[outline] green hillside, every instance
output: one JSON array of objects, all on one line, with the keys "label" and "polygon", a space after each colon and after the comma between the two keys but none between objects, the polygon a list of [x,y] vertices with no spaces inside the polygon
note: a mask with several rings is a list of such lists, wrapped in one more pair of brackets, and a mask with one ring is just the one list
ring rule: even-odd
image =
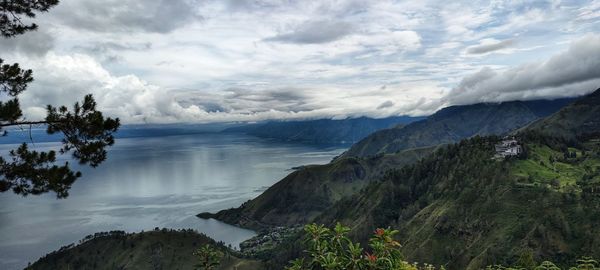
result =
[{"label": "green hillside", "polygon": [[539,134],[556,137],[561,137],[570,140],[574,140],[580,138],[584,139],[594,137],[600,134],[600,105],[600,88],[591,94],[571,104],[562,110],[546,118],[535,122],[523,129],[529,131],[534,131]]},{"label": "green hillside", "polygon": [[400,167],[411,163],[425,156],[436,148],[429,148],[411,149],[397,154],[381,155],[363,159],[357,158],[338,159],[326,165],[313,165],[300,168],[272,186],[256,198],[247,202],[236,208],[221,211],[215,214],[205,213],[197,215],[202,218],[214,218],[227,223],[258,230],[278,226],[291,226],[310,222],[323,211],[342,198],[349,196],[359,191],[370,182],[382,177],[384,172],[392,168]]},{"label": "green hillside", "polygon": [[[399,239],[403,245],[402,251],[409,259],[447,266],[453,269],[478,269],[487,265],[499,263],[511,265],[523,250],[533,250],[537,259],[550,258],[560,263],[567,263],[583,255],[600,256],[600,187],[600,144],[591,142],[581,149],[570,148],[571,151],[580,153],[579,157],[558,158],[563,155],[560,149],[554,149],[536,142],[524,142],[529,151],[526,159],[493,160],[493,148],[496,138],[475,138],[440,150],[414,165],[389,172],[383,181],[371,185],[358,195],[341,201],[316,220],[329,225],[339,221],[353,228],[353,236],[362,240],[373,228],[389,226],[400,230]],[[547,158],[554,155],[558,161],[550,162]]]},{"label": "green hillside", "polygon": [[262,263],[253,260],[236,257],[232,252],[222,245],[202,234],[189,230],[174,231],[165,229],[156,231],[129,234],[119,231],[107,233],[98,233],[83,240],[76,246],[67,246],[47,255],[25,269],[32,270],[52,270],[103,269],[109,270],[120,269],[182,269],[198,269],[194,266],[201,260],[193,253],[204,245],[209,244],[222,254],[221,264],[218,269],[232,269],[247,270],[263,269]]},{"label": "green hillside", "polygon": [[[600,106],[597,92],[585,97],[547,118],[517,132],[517,138],[525,152],[518,158],[496,159],[494,145],[500,141],[500,137],[477,137],[438,149],[432,154],[411,165],[391,170],[379,181],[374,181],[354,196],[345,197],[313,221],[332,226],[338,221],[352,228],[350,235],[364,244],[374,227],[389,227],[400,230],[398,238],[402,245],[402,251],[408,260],[443,265],[450,269],[479,269],[492,264],[513,265],[523,252],[532,251],[536,261],[553,260],[563,266],[571,264],[580,256],[600,256],[600,196],[600,141],[595,130],[590,127],[596,118],[592,117]],[[302,255],[298,242],[285,245],[273,254],[275,263],[283,264],[287,259]],[[550,128],[564,127],[558,133]],[[547,129],[542,131],[538,127],[541,123]]]},{"label": "green hillside", "polygon": [[[262,229],[277,226],[290,226],[308,223],[341,198],[354,194],[374,180],[380,179],[387,170],[411,164],[430,153],[439,145],[450,143],[478,134],[502,134],[523,126],[564,106],[573,99],[560,99],[552,101],[507,102],[499,104],[480,104],[450,107],[442,110],[424,120],[401,127],[376,132],[354,146],[344,154],[329,164],[316,166],[308,166],[292,173],[271,187],[258,197],[245,203],[238,208],[225,210],[215,214],[203,213],[198,217],[207,218],[214,218],[232,224],[254,229]],[[373,151],[364,149],[386,149]]]},{"label": "green hillside", "polygon": [[373,183],[355,196],[343,199],[316,220],[326,224],[341,221],[353,228],[353,235],[360,240],[374,227],[391,227],[399,229],[404,253],[409,259],[460,268],[473,269],[496,263],[512,264],[522,250],[533,250],[537,258],[551,258],[563,264],[573,260],[578,256],[600,255],[600,192],[600,144],[594,124],[600,103],[599,90],[521,131],[516,135],[526,152],[518,159],[494,160],[494,144],[500,140],[496,137],[475,138],[443,148],[413,165],[390,171],[382,181]]}]

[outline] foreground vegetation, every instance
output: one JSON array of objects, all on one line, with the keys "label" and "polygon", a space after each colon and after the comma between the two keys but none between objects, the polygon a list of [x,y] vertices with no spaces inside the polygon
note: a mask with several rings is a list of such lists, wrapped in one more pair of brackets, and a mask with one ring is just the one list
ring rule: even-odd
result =
[{"label": "foreground vegetation", "polygon": [[556,258],[563,267],[578,254],[593,252],[598,255],[598,230],[600,207],[599,199],[593,188],[598,177],[598,151],[590,151],[583,157],[562,159],[550,176],[541,168],[528,169],[522,164],[540,164],[535,158],[550,152],[562,156],[561,146],[550,146],[538,141],[523,141],[529,151],[529,156],[522,159],[510,159],[498,162],[491,159],[495,138],[475,138],[444,149],[414,165],[388,173],[385,180],[366,189],[359,198],[349,199],[321,221],[327,224],[339,220],[353,226],[354,236],[359,240],[373,227],[392,227],[401,230],[400,238],[405,241],[403,251],[409,258],[420,261],[424,260],[457,268],[477,269],[495,263],[512,264],[524,248],[531,248],[538,258]]},{"label": "foreground vegetation", "polygon": [[[410,263],[403,259],[400,249],[401,245],[393,238],[399,231],[387,229],[376,229],[369,242],[369,247],[365,250],[359,244],[350,240],[347,235],[350,229],[338,223],[334,228],[330,229],[322,225],[312,224],[305,226],[305,242],[308,246],[306,258],[296,259],[285,269],[290,270],[324,269],[333,270],[357,270],[361,269],[372,270],[426,270],[445,269],[444,266],[437,267],[429,264]],[[530,251],[525,251],[514,266],[510,267],[499,265],[487,266],[485,270],[560,270],[560,268],[550,261],[544,261],[539,264],[535,262]],[[600,268],[599,262],[587,256],[575,261],[575,265],[566,269],[572,270],[595,270]]]},{"label": "foreground vegetation", "polygon": [[[445,269],[443,265],[439,267],[428,264],[411,263],[403,259],[400,249],[401,245],[393,238],[399,231],[388,229],[376,229],[369,242],[368,248],[363,249],[360,244],[352,241],[347,235],[351,228],[338,224],[331,229],[322,225],[310,224],[305,226],[305,244],[308,248],[305,252],[305,256],[292,261],[286,270],[307,270],[311,269],[346,270],[427,270]],[[562,270],[557,265],[549,261],[544,261],[538,264],[533,258],[532,252],[528,250],[523,252],[521,256],[514,266],[508,267],[500,265],[487,266],[485,270]],[[200,257],[200,262],[197,267],[204,270],[215,269],[219,264],[220,253],[207,245],[196,253]],[[574,262],[573,266],[565,268],[571,270],[593,270],[600,269],[600,262],[588,257],[583,257]]]},{"label": "foreground vegetation", "polygon": [[[157,229],[153,231],[131,234],[120,231],[105,232],[91,235],[80,241],[79,246],[69,245],[49,254],[25,269],[179,269],[212,270],[225,269],[251,270],[268,269],[281,269],[277,267],[269,267],[255,260],[240,258],[240,254],[205,236],[190,230],[178,230]],[[295,259],[286,266],[286,270],[442,270],[446,267],[409,261],[403,256],[401,243],[397,240],[397,230],[379,228],[374,231],[366,247],[357,242],[352,241],[348,235],[351,229],[338,223],[332,229],[322,225],[310,224],[304,227],[302,247],[304,251],[301,257]],[[532,250],[523,250],[519,258],[512,266],[492,265],[480,269],[495,270],[600,270],[600,263],[589,257],[582,257],[572,262],[569,267],[560,267],[549,261],[536,262]]]}]

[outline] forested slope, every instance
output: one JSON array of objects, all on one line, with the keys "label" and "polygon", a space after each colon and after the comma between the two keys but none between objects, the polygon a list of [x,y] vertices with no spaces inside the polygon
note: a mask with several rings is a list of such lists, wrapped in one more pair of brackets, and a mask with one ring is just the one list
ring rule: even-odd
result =
[{"label": "forested slope", "polygon": [[494,158],[494,145],[499,142],[499,137],[478,137],[442,148],[413,165],[389,171],[381,181],[374,182],[356,195],[341,200],[315,220],[329,225],[339,220],[353,228],[352,234],[363,242],[373,227],[391,227],[401,230],[399,238],[403,245],[403,253],[412,260],[423,261],[458,268],[475,269],[498,262],[509,266],[523,250],[532,250],[537,258],[551,258],[560,263],[572,262],[578,256],[600,256],[600,192],[600,143],[596,127],[600,105],[599,90],[575,102],[549,117],[519,131],[515,136],[526,151],[520,157],[499,160]]},{"label": "forested slope", "polygon": [[374,133],[355,144],[345,153],[342,157],[364,157],[382,153],[394,153],[406,149],[418,147],[424,147],[457,142],[463,139],[474,136],[499,135],[504,134],[524,126],[534,121],[552,114],[573,101],[575,99],[559,99],[557,100],[518,101],[499,103],[486,103],[458,106],[453,106],[442,109],[424,120],[412,123],[405,126],[382,130]]},{"label": "forested slope", "polygon": [[214,214],[208,213],[202,213],[197,216],[203,218],[214,218],[232,224],[248,228],[259,230],[271,227],[301,225],[310,222],[323,211],[342,198],[349,196],[359,191],[371,181],[378,179],[389,169],[409,164],[425,156],[436,148],[410,149],[401,153],[364,158],[354,158],[338,159],[328,164],[322,165],[314,165],[302,167],[293,172],[269,188],[256,198],[246,202],[237,208],[227,209]]},{"label": "forested slope", "polygon": [[[440,144],[451,143],[479,133],[490,134],[502,134],[527,124],[542,116],[556,111],[572,99],[562,99],[553,101],[544,101],[510,102],[498,104],[481,104],[451,107],[440,111],[425,120],[413,123],[403,128],[396,128],[374,133],[366,139],[370,146],[385,145],[385,151],[367,151],[355,157],[353,149],[362,149],[362,143],[356,144],[346,153],[329,164],[304,167],[292,173],[274,185],[259,196],[237,208],[225,210],[215,214],[203,213],[198,216],[205,218],[215,218],[228,223],[255,229],[261,229],[276,226],[288,226],[304,224],[311,221],[323,211],[343,197],[354,194],[370,182],[381,178],[385,171],[411,164],[433,151]],[[392,146],[391,141],[395,143],[400,141],[404,142],[401,147]]]}]

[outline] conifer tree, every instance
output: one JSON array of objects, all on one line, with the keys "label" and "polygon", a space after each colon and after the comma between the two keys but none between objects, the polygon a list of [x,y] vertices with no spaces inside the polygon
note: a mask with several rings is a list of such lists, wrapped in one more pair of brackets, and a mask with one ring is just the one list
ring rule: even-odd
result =
[{"label": "conifer tree", "polygon": [[[107,158],[106,147],[115,144],[113,135],[120,125],[119,119],[105,118],[102,113],[96,109],[96,102],[91,95],[86,95],[81,103],[76,103],[70,111],[66,106],[55,107],[48,104],[46,118],[35,121],[24,120],[18,97],[34,79],[32,70],[22,69],[18,63],[7,64],[0,58],[0,96],[0,131],[3,136],[10,136],[10,127],[30,128],[34,125],[46,125],[48,134],[63,133],[62,146],[58,151],[59,155],[69,154],[80,163],[96,167]],[[23,196],[48,192],[55,192],[58,198],[64,198],[68,196],[68,192],[72,183],[81,176],[80,172],[71,170],[68,162],[57,164],[57,151],[51,151],[43,152],[31,150],[27,143],[23,143],[16,149],[10,151],[4,156],[0,157],[0,192],[12,191]],[[11,39],[27,32],[36,30],[39,26],[34,23],[26,23],[25,19],[30,20],[34,19],[37,13],[47,11],[58,4],[59,0],[0,0],[0,35],[4,38]]]}]

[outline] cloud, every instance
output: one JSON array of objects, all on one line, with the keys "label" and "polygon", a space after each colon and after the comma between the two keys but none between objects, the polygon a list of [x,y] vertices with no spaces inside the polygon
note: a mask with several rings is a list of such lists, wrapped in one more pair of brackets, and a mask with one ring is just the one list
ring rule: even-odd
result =
[{"label": "cloud", "polygon": [[238,88],[231,88],[224,90],[225,94],[222,99],[223,107],[228,108],[232,111],[245,112],[250,113],[267,111],[272,110],[286,112],[292,112],[307,111],[313,109],[306,104],[309,97],[302,89],[287,87],[285,88],[273,88],[257,90],[258,89]]},{"label": "cloud", "polygon": [[96,32],[133,32],[138,31],[160,33],[168,33],[189,23],[201,18],[197,13],[197,1],[189,0],[109,0],[105,1],[66,1],[51,12],[56,13],[56,18],[72,28],[77,29],[83,29]]},{"label": "cloud", "polygon": [[567,51],[557,54],[545,61],[533,62],[499,71],[488,68],[483,68],[478,72],[463,78],[459,85],[450,92],[445,101],[453,105],[483,102],[496,102],[509,100],[554,97],[569,95],[580,95],[596,89],[600,86],[600,35],[596,34],[589,34],[571,44]]},{"label": "cloud", "polygon": [[515,41],[511,39],[499,41],[495,40],[491,39],[493,40],[484,40],[478,45],[472,46],[467,48],[466,52],[469,54],[483,54],[507,48],[513,45]]},{"label": "cloud", "polygon": [[93,44],[86,44],[74,46],[73,49],[75,51],[92,55],[99,59],[103,62],[112,63],[124,61],[123,54],[125,52],[146,52],[152,49],[152,43],[148,42],[142,43],[136,43],[122,42],[120,43],[109,41],[105,42],[100,42]]},{"label": "cloud", "polygon": [[32,68],[36,79],[22,95],[21,99],[26,117],[30,119],[39,119],[43,118],[45,104],[70,106],[87,94],[93,94],[99,105],[99,109],[109,116],[122,118],[125,123],[163,123],[183,121],[192,121],[195,116],[201,114],[200,108],[196,106],[189,106],[185,107],[178,103],[171,94],[160,87],[148,83],[133,75],[115,76],[111,74],[92,58],[84,55],[63,56],[50,53],[41,61],[25,63]]},{"label": "cloud", "polygon": [[[395,84],[375,91],[360,88],[322,87],[317,88],[305,87],[276,87],[268,86],[247,88],[243,87],[229,88],[217,91],[167,89],[147,82],[134,75],[115,75],[107,70],[93,58],[82,54],[69,55],[59,55],[51,52],[41,59],[25,61],[23,64],[32,68],[36,79],[22,95],[21,100],[26,118],[30,120],[43,119],[46,104],[59,105],[71,105],[87,94],[94,94],[100,110],[108,116],[118,117],[125,123],[152,123],[258,121],[273,119],[307,119],[356,117],[360,116],[385,117],[412,102],[410,98],[415,93],[424,93],[433,98],[439,97],[439,90],[431,86],[415,85],[400,92]],[[423,113],[420,109],[414,107],[414,111],[405,111],[404,113]],[[384,111],[372,110],[378,106],[386,107]],[[387,102],[380,104],[383,98],[391,99]]]},{"label": "cloud", "polygon": [[394,106],[394,102],[391,101],[391,100],[387,100],[389,101],[386,101],[382,103],[378,106],[377,107],[376,109],[379,110],[387,108]]},{"label": "cloud", "polygon": [[275,0],[223,0],[223,2],[227,8],[228,11],[237,12],[248,12],[269,10],[273,9],[282,5],[285,1]]},{"label": "cloud", "polygon": [[108,51],[141,51],[150,50],[152,47],[152,43],[149,42],[132,44],[133,43],[127,43],[105,42],[100,42],[102,43],[97,43],[92,46],[86,47],[88,46],[81,46],[75,47],[75,50],[79,48],[83,50],[88,51],[92,53],[105,53]]},{"label": "cloud", "polygon": [[483,5],[461,5],[457,2],[447,4],[446,6],[445,4],[440,12],[441,18],[443,21],[443,27],[446,33],[450,36],[451,40],[466,40],[471,39],[477,28],[479,28],[493,20],[491,11]]},{"label": "cloud", "polygon": [[55,36],[47,31],[45,27],[36,31],[26,33],[23,35],[13,38],[0,38],[0,50],[4,53],[10,52],[24,54],[28,56],[43,56],[49,51],[54,48],[55,42]]},{"label": "cloud", "polygon": [[406,50],[410,51],[419,49],[421,46],[421,37],[417,32],[408,30],[403,30],[399,31],[388,31],[376,33],[369,35],[360,36],[358,43],[368,48],[374,49],[383,56]]},{"label": "cloud", "polygon": [[577,16],[578,20],[597,20],[600,16],[600,1],[596,0],[592,1],[594,2],[587,4],[589,5],[584,5],[580,8],[579,9],[579,13]]},{"label": "cloud", "polygon": [[353,33],[354,29],[352,24],[342,21],[320,20],[318,21],[308,21],[298,26],[291,32],[279,35],[266,39],[266,41],[271,41],[302,44],[315,44],[326,43],[341,39],[342,38]]},{"label": "cloud", "polygon": [[[71,104],[90,92],[96,97],[100,109],[110,116],[119,117],[126,123],[220,122],[233,121],[258,121],[272,119],[303,119],[356,117],[360,116],[381,117],[404,114],[417,115],[429,114],[443,106],[522,99],[570,96],[582,94],[597,88],[600,82],[600,35],[589,35],[572,43],[569,49],[544,61],[533,62],[506,69],[484,68],[463,78],[452,91],[447,91],[437,83],[429,81],[399,82],[386,82],[384,87],[369,88],[364,85],[340,84],[323,85],[302,84],[292,87],[287,84],[257,83],[224,88],[217,91],[198,89],[170,89],[147,82],[135,75],[114,75],[93,58],[82,54],[62,55],[50,52],[40,61],[33,58],[23,64],[33,68],[36,80],[21,98],[27,118],[32,119],[42,118],[45,104]],[[115,49],[129,50],[140,46],[118,45]]]},{"label": "cloud", "polygon": [[[393,114],[427,114],[451,103],[465,104],[483,101],[494,101],[578,95],[597,87],[594,63],[598,58],[583,43],[567,52],[568,42],[587,33],[599,33],[598,0],[564,4],[518,1],[455,2],[441,6],[439,1],[351,0],[316,1],[278,0],[69,0],[36,17],[41,32],[30,33],[11,40],[0,40],[0,52],[3,59],[35,70],[35,80],[21,100],[30,118],[43,116],[45,104],[70,104],[89,92],[94,94],[107,115],[122,117],[124,123],[245,121],[360,116],[383,117]],[[561,59],[556,52],[566,51]],[[549,59],[556,54],[559,60]]]}]

